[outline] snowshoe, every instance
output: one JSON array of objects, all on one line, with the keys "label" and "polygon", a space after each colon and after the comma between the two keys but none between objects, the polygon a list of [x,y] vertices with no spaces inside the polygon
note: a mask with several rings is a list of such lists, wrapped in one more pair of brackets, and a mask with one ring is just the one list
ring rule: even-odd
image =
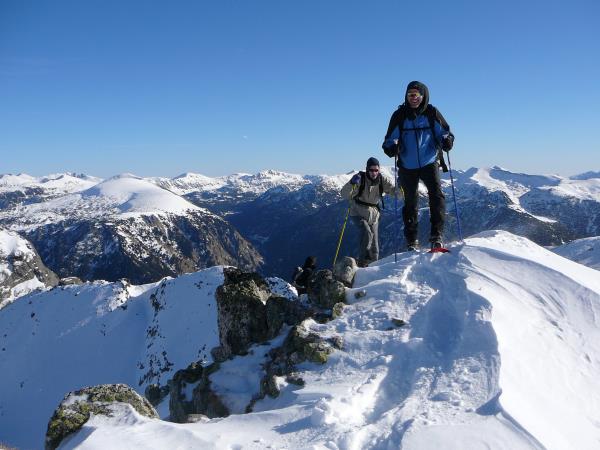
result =
[{"label": "snowshoe", "polygon": [[431,248],[429,252],[430,253],[448,253],[451,251],[446,248],[443,245],[441,241],[433,241],[431,244]]}]

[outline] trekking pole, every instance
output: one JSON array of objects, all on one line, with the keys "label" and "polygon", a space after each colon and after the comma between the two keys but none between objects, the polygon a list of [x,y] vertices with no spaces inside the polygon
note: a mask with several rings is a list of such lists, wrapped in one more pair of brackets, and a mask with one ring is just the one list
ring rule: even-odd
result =
[{"label": "trekking pole", "polygon": [[451,179],[451,184],[455,209],[455,212],[457,223],[459,238],[462,243],[463,240],[461,226],[460,222],[459,211],[457,205],[455,190],[450,159],[449,154],[449,152],[447,152],[448,163],[450,179]]},{"label": "trekking pole", "polygon": [[394,224],[394,258],[396,264],[397,262],[398,238],[398,201],[397,196],[398,186],[397,167],[398,155],[397,152],[395,156],[394,171],[395,186],[394,195],[394,207],[395,211]]},{"label": "trekking pole", "polygon": [[333,262],[333,268],[335,268],[335,264],[337,259],[343,236],[344,232],[346,226],[350,211],[352,202],[352,195],[354,192],[356,185],[353,185],[348,207],[344,222],[339,239],[335,255]]}]

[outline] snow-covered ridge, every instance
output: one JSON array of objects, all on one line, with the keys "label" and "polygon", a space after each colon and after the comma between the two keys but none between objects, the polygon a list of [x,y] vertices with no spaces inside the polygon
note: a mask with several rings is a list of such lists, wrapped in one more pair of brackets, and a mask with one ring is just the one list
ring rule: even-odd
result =
[{"label": "snow-covered ridge", "polygon": [[234,192],[238,194],[251,194],[255,196],[261,195],[271,189],[284,186],[291,190],[297,190],[310,183],[317,184],[330,185],[336,188],[346,182],[346,175],[304,175],[294,174],[272,170],[266,170],[255,174],[239,173],[221,177],[211,178],[199,174],[187,173],[171,179],[163,178],[151,178],[150,180],[158,185],[178,194],[183,195],[195,192],[203,193],[214,192]]},{"label": "snow-covered ridge", "polygon": [[0,175],[0,192],[7,192],[27,188],[40,188],[53,194],[63,194],[80,191],[88,188],[102,181],[103,179],[83,174],[64,173],[60,174],[53,174],[41,177],[34,177],[27,174],[17,174],[19,175],[6,174]]},{"label": "snow-covered ridge", "polygon": [[552,195],[571,198],[579,200],[587,200],[600,201],[600,177],[595,177],[593,173],[589,173],[585,176],[563,177],[556,175],[533,175],[514,173],[498,167],[490,168],[472,168],[464,172],[457,171],[457,184],[462,187],[471,184],[476,184],[492,191],[501,191],[507,194],[515,204],[520,205],[520,197],[532,191],[545,191]]},{"label": "snow-covered ridge", "polygon": [[[595,271],[563,259],[522,238],[503,232],[486,232],[453,247],[448,255],[411,254],[401,255],[397,264],[392,256],[358,272],[354,288],[347,293],[350,304],[339,319],[325,324],[311,323],[311,330],[325,336],[342,336],[345,347],[332,355],[323,367],[304,363],[298,371],[307,384],[302,388],[281,382],[281,395],[258,402],[253,413],[181,426],[135,416],[96,419],[80,432],[89,448],[138,445],[156,448],[172,445],[209,448],[370,449],[394,448],[413,449],[445,448],[575,449],[594,448],[599,441],[600,387],[596,381],[600,371],[600,326],[595,318],[600,314],[600,282]],[[409,326],[395,328],[392,318],[404,318]],[[354,293],[362,291],[367,294],[356,300]],[[136,427],[120,426],[127,419]],[[244,372],[238,367],[236,377]]]},{"label": "snow-covered ridge", "polygon": [[48,223],[54,223],[66,220],[123,218],[142,215],[158,215],[166,213],[178,215],[185,214],[190,211],[201,211],[206,214],[211,214],[206,210],[197,206],[183,198],[144,179],[130,174],[123,174],[108,179],[81,191],[57,197],[43,202],[21,205],[0,213],[0,220],[7,222],[12,229],[25,230],[35,228]]},{"label": "snow-covered ridge", "polygon": [[[508,232],[483,232],[451,247],[451,254],[411,253],[388,257],[357,272],[353,289],[347,290],[347,305],[338,319],[322,324],[311,321],[304,326],[325,338],[338,336],[344,343],[322,366],[304,362],[296,368],[305,386],[289,385],[283,377],[277,380],[281,395],[256,402],[253,412],[191,424],[177,424],[141,417],[128,408],[110,417],[95,417],[62,448],[187,448],[390,449],[543,448],[554,450],[595,448],[600,439],[600,384],[596,383],[600,372],[600,284],[599,272],[568,260]],[[162,354],[177,368],[203,356],[216,342],[214,290],[222,280],[221,272],[208,270],[131,292],[131,287],[95,284],[38,294],[0,314],[1,346],[7,349],[0,361],[0,373],[7,374],[0,387],[0,427],[8,444],[37,447],[51,411],[65,393],[90,383],[127,382],[140,392],[143,388],[135,384],[152,364],[163,363]],[[232,359],[210,377],[228,404],[256,392],[265,346],[257,346],[245,357]],[[397,318],[407,321],[404,327],[394,325]],[[28,352],[20,351],[20,343],[27,341]],[[54,364],[38,369],[51,356]],[[35,399],[36,409],[28,408]]]},{"label": "snow-covered ridge", "polygon": [[597,237],[584,238],[576,240],[553,249],[555,253],[564,257],[600,271],[600,236],[595,236]]}]

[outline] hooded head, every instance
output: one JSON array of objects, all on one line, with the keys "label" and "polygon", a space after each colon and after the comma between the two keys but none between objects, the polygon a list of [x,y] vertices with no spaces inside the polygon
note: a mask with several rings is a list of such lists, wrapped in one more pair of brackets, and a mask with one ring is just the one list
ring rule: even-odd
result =
[{"label": "hooded head", "polygon": [[303,268],[308,268],[315,269],[316,267],[317,258],[314,256],[310,256],[308,257],[307,257],[303,266]]},{"label": "hooded head", "polygon": [[[409,116],[413,117],[420,114],[424,113],[428,105],[429,101],[429,93],[428,89],[426,85],[418,81],[411,81],[408,85],[406,89],[405,98],[405,105],[409,107]],[[408,92],[413,89],[418,91],[422,95],[422,100],[418,107],[414,108],[410,107],[410,104],[407,97]]]},{"label": "hooded head", "polygon": [[[366,173],[368,177],[372,180],[375,180],[379,175],[379,168],[380,164],[377,158],[373,157],[371,157],[367,160],[366,167]],[[372,168],[376,168],[378,172],[371,172],[369,169]]]}]

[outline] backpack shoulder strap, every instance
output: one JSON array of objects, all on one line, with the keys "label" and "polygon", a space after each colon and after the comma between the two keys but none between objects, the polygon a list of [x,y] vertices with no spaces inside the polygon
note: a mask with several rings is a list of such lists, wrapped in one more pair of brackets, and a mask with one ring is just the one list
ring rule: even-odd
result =
[{"label": "backpack shoulder strap", "polygon": [[439,160],[439,164],[443,172],[448,172],[448,169],[444,159],[442,147],[441,143],[438,139],[435,132],[435,122],[437,121],[444,129],[449,130],[449,128],[445,120],[437,120],[441,116],[437,110],[432,104],[428,104],[425,112],[428,120],[432,135],[435,141]]},{"label": "backpack shoulder strap", "polygon": [[392,114],[386,135],[385,139],[389,138],[392,133],[397,126],[400,132],[402,132],[404,122],[406,118],[406,106],[403,104],[398,107],[398,109]]},{"label": "backpack shoulder strap", "polygon": [[355,198],[361,198],[359,197],[363,194],[366,184],[366,179],[365,181],[366,175],[367,174],[363,171],[360,171],[359,173],[361,177],[361,179],[359,189],[357,195],[356,194]]},{"label": "backpack shoulder strap", "polygon": [[397,124],[400,133],[402,132],[404,123],[407,117],[406,105],[404,104],[403,104],[399,106],[398,111]]}]

